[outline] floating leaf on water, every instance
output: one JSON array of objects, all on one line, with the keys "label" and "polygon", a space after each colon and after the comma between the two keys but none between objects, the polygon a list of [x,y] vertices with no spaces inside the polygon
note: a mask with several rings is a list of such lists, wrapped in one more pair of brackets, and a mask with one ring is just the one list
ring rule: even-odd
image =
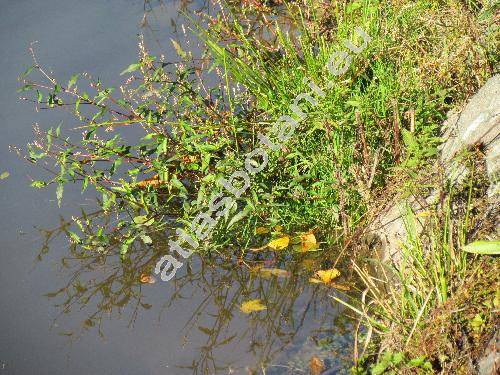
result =
[{"label": "floating leaf on water", "polygon": [[263,227],[257,227],[256,230],[256,234],[265,234],[270,232],[271,231],[267,228]]},{"label": "floating leaf on water", "polygon": [[267,308],[261,301],[260,299],[253,299],[255,300],[244,301],[240,307],[240,309],[243,313],[248,314],[252,312],[256,312],[264,310],[268,309]]},{"label": "floating leaf on water", "polygon": [[315,235],[312,233],[307,233],[300,236],[301,244],[301,250],[302,252],[313,251],[317,249],[318,248],[318,244],[316,240]]},{"label": "floating leaf on water", "polygon": [[156,281],[156,279],[152,276],[148,274],[143,273],[142,275],[141,273],[140,279],[141,283],[154,284]]},{"label": "floating leaf on water", "polygon": [[322,270],[317,271],[315,275],[318,278],[310,278],[309,281],[313,283],[323,283],[327,284],[331,283],[332,280],[336,278],[340,275],[340,271],[336,270],[338,269],[332,268],[334,269]]},{"label": "floating leaf on water", "polygon": [[464,247],[463,250],[470,253],[486,255],[500,255],[500,241],[486,241],[482,240],[480,241],[476,241],[469,244]]},{"label": "floating leaf on water", "polygon": [[258,270],[261,275],[265,277],[275,276],[280,277],[287,277],[289,276],[289,272],[285,270],[277,268],[259,268],[259,270]]},{"label": "floating leaf on water", "polygon": [[313,356],[310,361],[309,367],[311,375],[319,375],[324,372],[326,368],[324,362],[319,357],[315,356]]},{"label": "floating leaf on water", "polygon": [[290,240],[290,236],[286,235],[279,238],[273,240],[268,243],[268,244],[258,248],[252,248],[248,250],[255,252],[260,251],[262,251],[268,248],[268,247],[272,250],[281,250],[289,246]]},{"label": "floating leaf on water", "polygon": [[6,171],[0,174],[0,180],[2,180],[8,178],[10,175],[10,173]]},{"label": "floating leaf on water", "polygon": [[284,236],[276,239],[275,239],[269,242],[267,246],[273,250],[281,250],[286,248],[287,247],[288,247],[290,241],[290,237],[287,235]]}]

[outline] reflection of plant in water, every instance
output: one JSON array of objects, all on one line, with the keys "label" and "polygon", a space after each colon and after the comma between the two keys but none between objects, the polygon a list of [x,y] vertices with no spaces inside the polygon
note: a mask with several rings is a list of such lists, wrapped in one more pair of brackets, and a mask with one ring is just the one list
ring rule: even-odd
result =
[{"label": "reflection of plant in water", "polygon": [[[281,279],[272,276],[270,280],[265,280],[248,272],[247,269],[228,264],[201,270],[201,283],[207,290],[210,296],[197,308],[201,311],[213,304],[218,312],[211,327],[202,329],[207,336],[206,344],[201,348],[200,359],[193,364],[194,368],[203,373],[218,366],[212,352],[218,348],[229,344],[233,341],[245,340],[250,342],[248,349],[259,359],[259,363],[264,367],[288,344],[292,341],[304,323],[306,316],[318,298],[318,290],[308,296],[308,301],[298,301],[308,283],[293,271],[290,277]],[[240,313],[239,308],[242,301],[258,296],[268,309],[258,313],[252,313],[248,318],[248,328],[243,332],[229,333],[229,338],[225,333],[235,315]],[[198,314],[193,314],[188,323],[188,327],[193,328],[197,326]],[[221,289],[221,285],[228,286]]]},{"label": "reflection of plant in water", "polygon": [[[255,370],[270,366],[284,349],[297,340],[305,340],[305,336],[316,329],[320,335],[325,326],[330,329],[338,311],[329,295],[332,289],[310,284],[307,275],[300,274],[304,269],[301,263],[289,257],[269,257],[260,253],[241,259],[224,257],[195,259],[188,265],[186,273],[173,281],[174,291],[163,304],[160,315],[168,317],[168,308],[186,298],[192,298],[198,292],[202,293],[199,304],[191,313],[184,327],[187,336],[203,333],[207,336],[199,350],[199,357],[190,364],[177,364],[198,374],[211,374],[222,368],[232,367],[230,363],[222,363],[217,354],[232,352],[235,345],[243,346],[255,359]],[[164,250],[157,244],[167,244],[167,235],[150,234],[155,240],[149,245],[132,244],[126,258],[121,258],[119,242],[109,247],[106,253],[91,252],[73,244],[69,255],[61,259],[62,266],[70,272],[69,279],[65,285],[55,292],[47,294],[52,298],[62,298],[60,305],[63,314],[76,310],[88,311],[81,331],[68,333],[77,336],[90,329],[97,329],[103,336],[103,318],[116,314],[121,315],[124,310],[130,311],[129,325],[133,325],[141,309],[149,309],[153,306],[145,301],[141,275],[149,274],[156,261]],[[61,226],[55,230],[46,232],[46,240],[41,253],[46,253],[51,242],[64,233],[70,237],[69,223],[61,221]],[[258,297],[267,308],[263,311],[246,315],[239,310],[242,302]],[[255,271],[262,265],[288,269],[288,277],[278,277]],[[103,220],[101,212],[81,216],[83,217]],[[210,325],[203,326],[199,319],[212,318]],[[246,318],[245,329],[241,331],[241,325],[234,322]],[[326,342],[319,340],[318,347]],[[309,328],[313,321],[313,329]]]},{"label": "reflection of plant in water", "polygon": [[[49,298],[59,297],[63,299],[58,305],[62,309],[61,314],[66,314],[78,309],[94,309],[88,315],[82,328],[86,330],[97,325],[100,335],[104,334],[101,330],[102,319],[105,314],[118,313],[126,306],[133,306],[133,312],[128,323],[132,325],[140,308],[148,309],[152,306],[143,302],[141,276],[150,270],[161,251],[165,251],[160,241],[153,246],[148,246],[148,251],[144,251],[144,246],[137,242],[130,245],[130,256],[124,258],[121,254],[121,246],[118,235],[107,234],[108,242],[106,249],[90,249],[92,239],[103,235],[102,226],[110,223],[110,217],[99,211],[86,215],[82,210],[82,217],[72,219],[76,222],[80,222],[89,241],[88,246],[83,246],[72,239],[75,233],[70,230],[72,224],[61,219],[61,225],[53,230],[44,230],[45,240],[39,255],[39,261],[48,252],[50,243],[62,234],[66,235],[72,243],[69,248],[69,254],[62,256],[60,261],[62,270],[69,271],[70,276],[65,285],[56,291],[47,294]],[[97,220],[101,220],[100,225],[95,224]]]}]

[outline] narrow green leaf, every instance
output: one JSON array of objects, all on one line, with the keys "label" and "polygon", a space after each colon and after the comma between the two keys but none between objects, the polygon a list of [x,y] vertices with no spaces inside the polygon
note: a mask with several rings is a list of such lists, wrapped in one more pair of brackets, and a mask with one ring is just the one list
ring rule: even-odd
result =
[{"label": "narrow green leaf", "polygon": [[68,83],[68,90],[75,84],[79,76],[79,74],[74,74],[76,75],[73,75],[70,79]]},{"label": "narrow green leaf", "polygon": [[90,177],[86,176],[83,181],[82,184],[82,194],[84,193],[87,188],[89,182],[89,178]]},{"label": "narrow green leaf", "polygon": [[20,76],[20,78],[24,78],[28,76],[32,71],[35,67],[36,66],[32,66],[28,68],[27,68],[24,73]]},{"label": "narrow green leaf", "polygon": [[129,67],[122,71],[120,74],[121,75],[132,72],[140,68],[141,64],[142,63],[137,63],[129,65]]},{"label": "narrow green leaf", "polygon": [[486,255],[500,255],[500,241],[486,241],[476,241],[469,244],[464,247],[463,250],[470,253]]},{"label": "narrow green leaf", "polygon": [[17,92],[22,92],[31,90],[35,87],[34,86],[30,84],[26,84],[28,85],[25,85],[18,89]]},{"label": "narrow green leaf", "polygon": [[81,240],[79,236],[75,233],[71,231],[68,231],[68,232],[73,243],[77,243],[77,244],[81,243]]}]

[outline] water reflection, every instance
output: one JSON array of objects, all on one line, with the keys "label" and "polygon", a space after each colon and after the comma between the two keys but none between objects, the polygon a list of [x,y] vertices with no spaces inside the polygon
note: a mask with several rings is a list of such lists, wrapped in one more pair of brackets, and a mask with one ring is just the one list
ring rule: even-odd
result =
[{"label": "water reflection", "polygon": [[[182,274],[170,283],[155,282],[148,277],[157,260],[166,251],[167,235],[155,233],[152,246],[137,243],[132,246],[126,258],[120,259],[119,243],[102,252],[84,250],[73,244],[68,254],[60,259],[60,269],[65,271],[67,281],[57,290],[48,294],[59,306],[61,312],[53,323],[74,341],[86,332],[95,330],[105,338],[105,320],[125,317],[131,328],[145,309],[158,313],[158,320],[167,324],[165,335],[165,350],[172,346],[197,347],[192,362],[174,364],[173,374],[208,374],[225,373],[248,374],[302,374],[308,372],[308,363],[313,356],[325,359],[329,367],[336,368],[339,374],[344,373],[350,365],[352,349],[352,329],[351,322],[329,295],[339,293],[329,288],[310,284],[308,278],[312,270],[321,267],[320,261],[313,257],[294,258],[288,255],[265,254],[234,256],[193,256]],[[38,259],[43,261],[52,241],[64,234],[69,235],[70,222],[61,220],[60,228],[45,232],[45,241]],[[85,319],[78,328],[68,331],[59,321],[61,317],[76,311],[85,311]],[[243,314],[240,309],[242,302],[259,298],[268,309],[257,313]],[[261,267],[282,269],[279,277],[258,271]],[[189,307],[183,308],[181,316],[172,310],[187,303]],[[102,219],[101,213],[95,212],[84,217]],[[172,337],[183,338],[173,342]]]}]

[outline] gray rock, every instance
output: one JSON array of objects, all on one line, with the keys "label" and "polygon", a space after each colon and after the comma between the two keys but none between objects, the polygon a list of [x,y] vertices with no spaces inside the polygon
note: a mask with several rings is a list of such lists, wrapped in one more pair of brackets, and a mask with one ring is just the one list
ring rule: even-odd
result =
[{"label": "gray rock", "polygon": [[462,111],[453,111],[448,114],[448,118],[444,124],[443,143],[441,147],[441,159],[448,168],[452,181],[460,182],[467,174],[465,168],[454,162],[454,158],[461,152],[470,147],[479,144],[485,146],[485,157],[488,175],[492,184],[489,195],[499,193],[498,181],[500,172],[500,75],[497,74],[488,80],[486,84],[471,98]]},{"label": "gray rock", "polygon": [[[385,208],[373,222],[365,239],[369,247],[376,250],[378,259],[384,264],[393,264],[398,268],[403,258],[401,245],[406,242],[408,237],[405,219],[406,212],[410,208],[416,214],[424,210],[428,204],[427,200],[421,202],[413,196],[408,197],[408,198],[397,200],[392,204]],[[422,232],[422,227],[417,221],[415,229],[417,235]]]},{"label": "gray rock", "polygon": [[478,362],[478,375],[495,375],[500,373],[500,356],[498,352],[500,341],[500,334],[497,330],[492,338],[489,343],[482,356]]}]

